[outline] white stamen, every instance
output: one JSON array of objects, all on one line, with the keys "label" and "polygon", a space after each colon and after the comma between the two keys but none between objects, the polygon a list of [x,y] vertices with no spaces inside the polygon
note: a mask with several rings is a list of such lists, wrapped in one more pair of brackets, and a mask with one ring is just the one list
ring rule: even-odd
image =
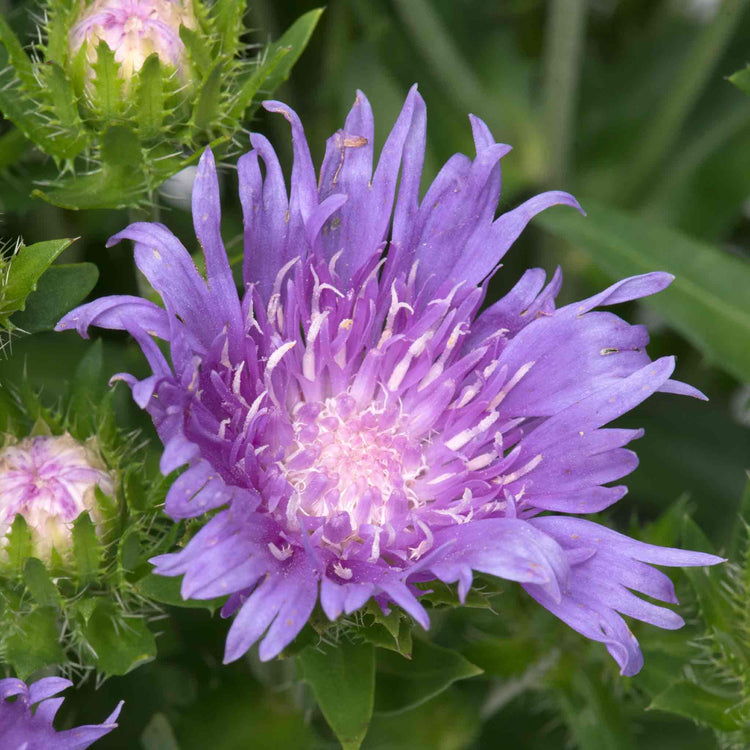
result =
[{"label": "white stamen", "polygon": [[538,454],[526,464],[516,471],[500,478],[501,479],[500,483],[506,485],[511,483],[530,472],[543,460],[543,454]]},{"label": "white stamen", "polygon": [[522,365],[513,376],[503,387],[490,403],[488,407],[494,409],[500,404],[512,389],[529,371],[535,363],[535,360]]},{"label": "white stamen", "polygon": [[486,431],[499,417],[499,412],[493,411],[472,428],[468,428],[462,431],[444,444],[451,450],[456,451],[463,447],[475,437]]},{"label": "white stamen", "polygon": [[350,568],[346,568],[338,561],[333,565],[333,569],[337,576],[345,580],[349,580],[353,577],[353,572]]},{"label": "white stamen", "polygon": [[282,561],[286,560],[293,555],[293,550],[290,544],[284,544],[280,550],[273,542],[269,542],[268,547],[272,554],[277,560]]}]

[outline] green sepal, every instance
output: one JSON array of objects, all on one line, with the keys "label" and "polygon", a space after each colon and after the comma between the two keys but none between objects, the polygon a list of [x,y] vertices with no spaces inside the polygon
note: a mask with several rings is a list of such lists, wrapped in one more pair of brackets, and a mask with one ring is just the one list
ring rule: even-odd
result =
[{"label": "green sepal", "polygon": [[14,519],[9,531],[6,536],[7,540],[6,552],[8,557],[8,562],[10,569],[14,575],[21,575],[26,560],[31,556],[33,551],[31,531],[28,526],[25,519],[22,515],[18,514]]},{"label": "green sepal", "polygon": [[327,722],[336,735],[344,750],[357,750],[365,737],[373,714],[375,686],[375,650],[372,644],[340,642],[337,646],[308,646],[297,657],[303,679],[310,685],[320,708]]},{"label": "green sepal", "polygon": [[243,28],[243,17],[247,7],[245,0],[217,0],[213,7],[213,14],[215,18],[215,30],[219,47],[219,54],[233,59],[239,50],[239,41]]},{"label": "green sepal", "polygon": [[96,112],[106,122],[110,121],[122,112],[123,107],[122,86],[122,80],[119,76],[119,64],[115,59],[114,53],[104,41],[100,41],[97,47],[97,57],[93,65],[94,77],[92,84],[95,94],[92,99]]},{"label": "green sepal", "polygon": [[144,140],[156,137],[159,133],[165,116],[164,103],[165,99],[162,68],[157,54],[153,53],[146,60],[139,73],[137,97],[137,116],[139,135]]},{"label": "green sepal", "polygon": [[357,631],[364,639],[376,646],[395,651],[407,657],[411,656],[412,646],[412,620],[402,612],[399,608],[395,607],[386,615],[376,603],[371,600],[365,608],[364,621],[364,626]]},{"label": "green sepal", "polygon": [[0,42],[4,47],[14,71],[26,92],[30,94],[39,92],[40,87],[35,77],[32,63],[19,40],[4,17],[0,13]]},{"label": "green sepal", "polygon": [[84,632],[89,643],[95,654],[95,662],[98,670],[108,676],[124,675],[136,667],[152,660],[156,654],[156,645],[154,637],[141,617],[124,617],[116,609],[114,604],[102,598],[97,604],[84,627]]},{"label": "green sepal", "polygon": [[59,642],[58,613],[54,607],[39,607],[17,621],[17,630],[5,639],[5,659],[13,668],[20,679],[25,680],[35,671],[63,663],[66,657]]},{"label": "green sepal", "polygon": [[72,533],[73,541],[73,552],[76,565],[77,579],[82,587],[94,582],[99,578],[103,553],[102,546],[97,533],[96,528],[88,513],[84,511],[74,520]]},{"label": "green sepal", "polygon": [[181,25],[179,31],[180,37],[185,46],[189,58],[195,67],[198,73],[200,78],[205,77],[212,65],[213,59],[210,50],[207,45],[205,37],[197,31]]},{"label": "green sepal", "polygon": [[279,47],[267,56],[263,64],[252,70],[237,82],[237,91],[232,98],[233,104],[231,112],[231,116],[238,119],[242,117],[246,109],[251,106],[257,94],[272,75],[274,71],[285,57],[292,51],[292,47]]},{"label": "green sepal", "polygon": [[52,581],[42,561],[34,557],[29,557],[26,561],[23,572],[23,578],[27,589],[38,605],[43,606],[59,607],[60,599],[59,593],[55,585]]},{"label": "green sepal", "polygon": [[199,95],[195,105],[191,120],[191,124],[196,133],[209,133],[216,120],[222,93],[222,80],[223,66],[222,62],[218,62],[206,76],[201,86]]},{"label": "green sepal", "polygon": [[57,134],[56,139],[67,144],[61,149],[66,158],[72,158],[82,151],[86,144],[84,129],[78,110],[71,81],[58,63],[50,61],[43,68],[47,92],[52,106],[52,114],[57,118],[61,132]]}]

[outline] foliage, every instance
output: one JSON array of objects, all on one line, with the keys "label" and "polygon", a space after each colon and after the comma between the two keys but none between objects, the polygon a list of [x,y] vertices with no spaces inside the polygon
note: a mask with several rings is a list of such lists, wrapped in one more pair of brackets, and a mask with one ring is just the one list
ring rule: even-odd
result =
[{"label": "foliage", "polygon": [[243,23],[244,4],[235,0],[219,0],[209,7],[195,2],[196,29],[180,26],[180,35],[189,59],[187,81],[153,52],[131,79],[123,80],[123,68],[105,42],[99,42],[91,65],[85,43],[76,53],[67,43],[70,31],[83,5],[71,0],[53,0],[49,5],[41,42],[30,57],[4,17],[0,19],[0,42],[4,56],[0,100],[0,111],[41,151],[54,159],[59,173],[46,183],[40,182],[33,195],[65,208],[82,209],[133,206],[151,199],[154,190],[168,178],[197,160],[197,149],[206,144],[236,153],[240,123],[257,108],[256,95],[261,91],[268,94],[287,78],[293,65],[305,47],[323,10],[310,11],[297,20],[278,40],[253,56],[243,38],[248,33]]}]

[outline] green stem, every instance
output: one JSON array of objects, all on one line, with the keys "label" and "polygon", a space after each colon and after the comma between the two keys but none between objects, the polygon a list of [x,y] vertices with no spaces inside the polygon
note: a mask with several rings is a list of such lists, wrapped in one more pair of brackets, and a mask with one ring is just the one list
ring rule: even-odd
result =
[{"label": "green stem", "polygon": [[557,186],[562,185],[566,180],[570,158],[572,137],[586,20],[586,0],[552,0],[547,18],[544,84],[544,125],[547,150],[547,182]]},{"label": "green stem", "polygon": [[741,17],[747,0],[724,0],[715,18],[703,29],[686,58],[672,91],[666,94],[661,108],[640,140],[640,147],[633,158],[631,169],[621,189],[626,203],[631,205],[639,202],[639,197],[653,175],[660,167],[681,130],[684,123],[712,75],[717,62]]}]

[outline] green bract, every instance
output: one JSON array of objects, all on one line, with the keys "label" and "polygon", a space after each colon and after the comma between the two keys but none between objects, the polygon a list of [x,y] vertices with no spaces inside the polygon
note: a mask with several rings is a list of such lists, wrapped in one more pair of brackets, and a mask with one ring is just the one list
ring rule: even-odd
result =
[{"label": "green bract", "polygon": [[[55,160],[58,175],[48,183],[39,183],[33,194],[59,206],[76,209],[125,207],[143,203],[166,179],[194,161],[195,151],[206,144],[231,150],[233,138],[254,109],[256,95],[270,93],[283,82],[306,45],[322,11],[317,9],[304,14],[276,41],[255,55],[244,40],[245,0],[220,0],[209,6],[197,0],[174,22],[180,62],[176,67],[158,47],[142,60],[143,54],[154,47],[147,39],[135,52],[127,42],[114,50],[97,34],[89,35],[81,44],[73,43],[72,30],[103,4],[50,0],[45,9],[47,22],[40,37],[44,40],[28,53],[5,19],[0,16],[0,65],[4,65],[0,82],[0,111],[28,141]],[[19,136],[15,130],[3,137],[15,152],[19,150]]]},{"label": "green bract", "polygon": [[121,675],[156,656],[156,643],[148,623],[162,611],[139,586],[151,569],[148,558],[169,548],[182,527],[169,523],[158,513],[168,482],[146,466],[146,456],[135,434],[125,434],[114,424],[112,395],[100,398],[101,346],[95,343],[81,362],[72,388],[57,409],[47,409],[25,384],[20,392],[10,393],[7,386],[0,389],[0,426],[6,443],[20,448],[36,439],[61,440],[84,447],[108,477],[101,485],[112,489],[108,495],[97,486],[86,510],[75,518],[60,549],[37,544],[39,536],[20,513],[16,515],[3,539],[0,555],[0,656],[22,679],[42,668],[57,668],[65,674],[96,672],[100,676]]}]

